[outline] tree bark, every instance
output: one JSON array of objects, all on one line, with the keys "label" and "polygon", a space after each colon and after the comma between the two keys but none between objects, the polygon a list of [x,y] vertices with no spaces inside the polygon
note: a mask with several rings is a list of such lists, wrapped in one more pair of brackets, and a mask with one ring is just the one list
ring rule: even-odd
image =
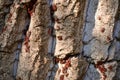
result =
[{"label": "tree bark", "polygon": [[[47,54],[48,50],[48,38],[47,29],[50,19],[50,14],[48,5],[46,0],[14,0],[13,2],[9,0],[1,0],[0,6],[1,10],[0,12],[1,12],[0,16],[4,18],[1,18],[1,23],[0,23],[2,30],[1,28],[0,43],[0,66],[0,80],[11,80],[15,79],[17,72],[17,80],[37,80],[39,79],[44,80],[48,71],[49,67],[48,66],[50,61]],[[19,60],[18,71],[17,69],[18,59]],[[20,58],[19,56],[20,54]]]},{"label": "tree bark", "polygon": [[28,15],[25,9],[24,10],[22,4],[20,7],[19,1],[2,0],[1,0],[0,3],[0,17],[1,15],[0,22],[1,20],[0,24],[1,26],[0,39],[0,80],[13,80],[13,71],[14,57],[17,50],[19,51],[20,47],[17,45],[21,43],[22,39],[21,40],[22,34],[22,32],[24,28],[27,25],[25,25],[27,22]]},{"label": "tree bark", "polygon": [[88,65],[88,64],[84,59],[79,56],[82,48],[82,34],[84,18],[84,10],[86,1],[84,0],[53,0],[52,9],[53,7],[54,13],[54,17],[53,15],[55,22],[54,27],[56,35],[56,45],[55,52],[54,56],[56,57],[55,60],[58,66],[58,69],[55,76],[55,80],[77,80],[81,78],[82,79]]},{"label": "tree bark", "polygon": [[[91,21],[88,15],[88,18],[85,20],[90,20],[89,22],[87,21],[84,31],[85,31],[84,34],[83,43],[84,41],[84,56],[88,58],[86,59],[90,58],[89,63],[91,63],[88,69],[85,77],[84,80],[114,80],[113,77],[115,76],[116,70],[118,64],[116,59],[115,57],[116,53],[114,52],[118,51],[114,49],[117,47],[118,49],[118,46],[116,46],[116,40],[113,35],[115,31],[114,32],[115,24],[115,18],[118,8],[119,3],[118,0],[99,0],[98,3],[98,5],[96,5],[95,18],[95,25],[93,24],[89,29],[89,25],[91,25],[91,23],[92,19]],[[97,3],[97,0],[94,0],[94,2],[96,1]],[[88,12],[90,12],[89,10]],[[88,30],[90,29],[90,31]],[[119,80],[118,78],[117,80]],[[94,16],[93,17],[94,19]]]},{"label": "tree bark", "polygon": [[[120,80],[119,73],[120,75],[120,17],[120,0],[48,0],[50,1],[44,0],[0,0],[0,80]],[[51,6],[49,8],[48,2]],[[51,23],[49,22],[51,18]],[[55,47],[55,52],[54,50]]]},{"label": "tree bark", "polygon": [[[31,13],[30,14],[30,23],[29,28],[26,34],[25,39],[22,45],[22,49],[20,55],[20,59],[17,72],[17,80],[45,80],[49,67],[48,68],[50,61],[48,54],[47,55],[48,49],[48,33],[47,33],[49,21],[50,21],[50,14],[48,5],[46,0],[34,0],[34,5],[32,1],[32,0],[31,1],[29,4],[28,10],[31,10],[27,12]],[[33,6],[31,9],[31,5]]]}]

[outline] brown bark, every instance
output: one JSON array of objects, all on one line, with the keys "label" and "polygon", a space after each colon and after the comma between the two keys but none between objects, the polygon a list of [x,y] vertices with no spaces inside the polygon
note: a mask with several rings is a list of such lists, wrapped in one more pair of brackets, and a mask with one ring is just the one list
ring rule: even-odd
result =
[{"label": "brown bark", "polygon": [[[30,6],[30,7],[28,7],[31,18],[30,23],[30,25],[26,35],[25,40],[22,45],[22,49],[20,55],[20,59],[17,72],[17,80],[45,80],[49,67],[48,68],[50,61],[51,60],[49,60],[47,52],[48,52],[48,35],[47,30],[49,29],[47,29],[49,21],[50,21],[50,17],[49,8],[46,0],[36,0],[33,4],[33,2],[28,3]],[[33,5],[33,6],[31,9],[31,5],[32,3]]]},{"label": "brown bark", "polygon": [[[53,0],[52,4],[49,10],[49,7],[46,0],[0,0],[0,80],[13,80],[17,77],[17,80],[120,80],[119,73],[120,75],[120,20],[120,0]],[[49,25],[54,26],[55,34],[52,30],[52,26],[49,30],[48,27]],[[52,21],[49,24],[50,16]],[[51,57],[48,55],[52,53]],[[49,14],[51,9],[51,15]],[[54,46],[55,48],[55,54],[54,51]],[[49,34],[51,36],[49,39]],[[55,39],[56,36],[56,41]],[[48,44],[49,41],[49,46]]]},{"label": "brown bark", "polygon": [[[47,54],[48,44],[48,38],[47,29],[50,18],[49,8],[46,0],[23,0],[14,0],[13,2],[8,0],[1,0],[0,7],[1,8],[0,15],[3,19],[1,17],[1,24],[0,22],[1,27],[0,42],[1,46],[0,47],[0,72],[1,70],[0,76],[0,80],[13,80],[14,77],[15,79],[16,74],[16,70],[17,70],[17,79],[28,80],[37,80],[39,79],[44,80],[48,71],[47,71],[49,67],[48,66],[50,61]],[[18,71],[17,69],[18,59],[19,60],[19,64]],[[30,26],[28,29],[29,24],[30,22]],[[19,57],[19,53],[20,55],[20,60]]]},{"label": "brown bark", "polygon": [[58,65],[58,69],[55,78],[55,80],[77,80],[81,78],[82,79],[86,70],[88,63],[83,59],[79,56],[81,51],[80,51],[82,47],[82,34],[83,26],[84,18],[83,20],[84,14],[84,10],[86,1],[84,0],[53,0],[53,7],[52,7],[54,11],[54,17],[53,15],[55,22],[54,27],[56,34],[56,45],[54,57],[55,55],[56,59],[55,60]]},{"label": "brown bark", "polygon": [[1,9],[1,12],[0,10],[1,15],[0,16],[4,18],[0,18],[0,19],[2,22],[0,23],[1,25],[1,29],[2,27],[0,34],[0,58],[1,56],[0,61],[0,80],[13,80],[13,76],[12,74],[13,70],[12,70],[13,68],[14,58],[16,50],[19,49],[18,46],[19,43],[21,43],[22,32],[25,26],[26,26],[25,23],[27,23],[28,14],[27,13],[25,9],[24,10],[22,4],[21,7],[18,1],[2,0],[1,1],[0,5]]}]

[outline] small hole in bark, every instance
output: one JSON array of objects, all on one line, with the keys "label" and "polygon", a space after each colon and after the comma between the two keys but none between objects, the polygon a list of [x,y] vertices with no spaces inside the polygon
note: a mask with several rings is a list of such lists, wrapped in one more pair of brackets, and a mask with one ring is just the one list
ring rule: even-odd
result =
[{"label": "small hole in bark", "polygon": [[68,74],[67,72],[66,77],[68,77],[69,73]]},{"label": "small hole in bark", "polygon": [[15,78],[18,80],[24,80],[20,77]]},{"label": "small hole in bark", "polygon": [[101,31],[102,33],[105,32],[105,28],[101,28]]},{"label": "small hole in bark", "polygon": [[58,40],[63,40],[62,36],[58,36],[58,38],[57,36]]},{"label": "small hole in bark", "polygon": [[102,17],[98,16],[98,20],[101,20],[101,18]]}]

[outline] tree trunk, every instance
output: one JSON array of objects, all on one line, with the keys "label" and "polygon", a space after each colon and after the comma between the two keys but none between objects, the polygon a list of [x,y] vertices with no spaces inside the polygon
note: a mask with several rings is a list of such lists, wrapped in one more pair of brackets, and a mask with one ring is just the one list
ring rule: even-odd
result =
[{"label": "tree trunk", "polygon": [[[47,0],[0,0],[0,80],[120,80],[119,73],[120,75],[120,26],[120,0]],[[51,4],[50,8],[48,4]],[[51,18],[51,23],[50,21]]]}]

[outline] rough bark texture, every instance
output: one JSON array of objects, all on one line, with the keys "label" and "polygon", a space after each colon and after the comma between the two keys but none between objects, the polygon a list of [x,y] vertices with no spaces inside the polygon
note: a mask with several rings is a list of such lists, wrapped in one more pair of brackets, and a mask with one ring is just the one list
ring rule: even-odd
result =
[{"label": "rough bark texture", "polygon": [[95,26],[92,33],[93,37],[93,40],[91,40],[91,48],[92,46],[90,53],[91,53],[91,57],[94,59],[95,59],[96,62],[101,61],[105,61],[107,58],[112,59],[114,54],[115,53],[110,51],[112,48],[109,47],[112,46],[113,40],[113,32],[115,17],[117,11],[118,5],[118,0],[110,0],[108,1],[104,0],[100,0],[98,6],[95,16]]},{"label": "rough bark texture", "polygon": [[17,80],[45,80],[47,72],[48,72],[50,60],[49,60],[47,52],[48,52],[48,35],[47,30],[48,24],[50,20],[50,15],[48,5],[46,0],[36,0],[34,3],[34,5],[33,2],[31,2],[29,3],[31,8],[31,4],[33,4],[32,6],[34,7],[29,11],[30,13],[31,18],[30,22],[30,25],[25,37],[25,39],[22,45],[22,49],[20,54],[20,58],[17,72]]},{"label": "rough bark texture", "polygon": [[[47,72],[50,59],[47,55],[48,49],[48,38],[47,29],[50,18],[49,8],[46,0],[13,0],[13,2],[9,0],[1,0],[0,3],[0,18],[1,16],[0,22],[1,20],[0,27],[1,28],[0,43],[0,80],[13,80],[14,77],[15,79],[16,73],[16,69],[17,71],[17,79],[24,80],[37,80],[39,79],[44,80],[46,77]],[[17,68],[18,60],[20,61],[19,64],[18,71]],[[19,57],[19,53],[20,55],[20,60]]]},{"label": "rough bark texture", "polygon": [[[114,80],[113,77],[115,76],[116,70],[118,64],[116,58],[113,56],[117,55],[115,54],[117,50],[116,51],[115,46],[118,50],[118,46],[115,45],[119,43],[117,43],[116,40],[113,35],[115,31],[117,33],[114,29],[115,23],[115,18],[118,8],[119,3],[118,0],[90,0],[90,2],[88,3],[90,7],[88,8],[87,15],[86,20],[87,21],[84,30],[84,38],[83,36],[84,48],[83,46],[84,57],[86,57],[89,62],[90,63],[91,63],[88,69],[85,77],[84,80]],[[94,15],[91,17],[88,15],[91,15],[90,12],[92,12],[92,14],[95,14],[95,18]],[[93,11],[93,7],[94,9],[96,6],[97,10],[95,11]],[[91,5],[94,3],[95,3],[95,5]],[[90,19],[93,17],[93,20]],[[119,80],[118,78],[115,80]],[[98,2],[98,6],[97,4]],[[91,11],[90,9],[91,7]]]},{"label": "rough bark texture", "polygon": [[[0,0],[0,80],[13,80],[17,79],[18,80],[120,80],[120,75],[119,77],[120,71],[120,0],[47,0],[31,0]],[[51,16],[51,23],[50,21]],[[50,4],[50,8],[49,5],[47,5]],[[54,31],[53,29],[54,26]]]},{"label": "rough bark texture", "polygon": [[20,7],[19,1],[16,1],[16,0],[12,2],[13,1],[7,0],[1,0],[0,3],[0,14],[1,12],[0,16],[4,18],[0,18],[1,21],[0,26],[1,24],[0,28],[3,28],[1,29],[0,38],[0,80],[13,80],[12,73],[13,71],[12,70],[14,61],[15,51],[20,48],[17,48],[17,47],[19,43],[21,43],[22,32],[25,26],[26,26],[25,23],[27,23],[27,19],[28,15],[25,9],[24,10],[22,4]]},{"label": "rough bark texture", "polygon": [[81,41],[82,37],[81,33],[83,28],[83,18],[85,3],[87,1],[79,0],[53,0],[53,4],[55,4],[54,7],[55,5],[57,9],[58,10],[54,12],[55,23],[54,27],[56,30],[56,40],[57,40],[55,52],[55,56],[58,56],[60,58],[65,58],[67,54],[68,55],[74,55],[80,53],[81,47]]},{"label": "rough bark texture", "polygon": [[55,22],[54,27],[56,34],[56,43],[55,54],[54,56],[56,57],[55,60],[58,65],[58,69],[55,76],[55,80],[74,80],[83,79],[84,74],[87,68],[88,64],[83,58],[79,57],[80,53],[80,52],[82,49],[82,36],[83,24],[84,20],[83,17],[85,5],[86,1],[84,0],[53,0],[53,8],[55,7],[56,9],[54,11],[54,16]]}]

